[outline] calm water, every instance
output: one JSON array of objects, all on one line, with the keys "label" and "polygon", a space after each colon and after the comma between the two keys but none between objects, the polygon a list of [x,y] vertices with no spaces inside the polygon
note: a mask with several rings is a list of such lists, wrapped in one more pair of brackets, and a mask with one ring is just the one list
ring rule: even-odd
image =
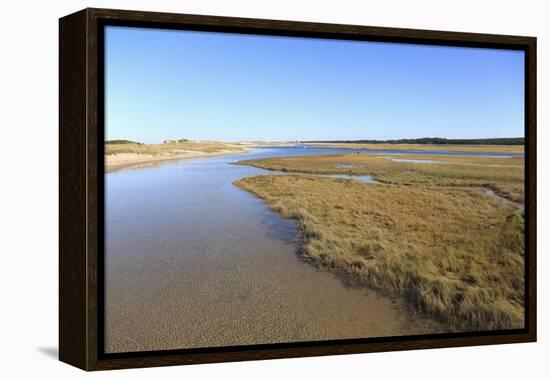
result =
[{"label": "calm water", "polygon": [[269,210],[262,201],[231,184],[235,179],[270,172],[259,169],[229,164],[237,160],[275,156],[325,154],[351,151],[332,149],[268,148],[244,154],[165,163],[145,168],[131,168],[106,174],[105,339],[107,352],[119,352],[319,340],[414,334],[441,331],[442,326],[432,321],[412,316],[401,299],[388,299],[366,289],[351,286],[335,273],[320,270],[300,256],[300,236],[294,223]]}]

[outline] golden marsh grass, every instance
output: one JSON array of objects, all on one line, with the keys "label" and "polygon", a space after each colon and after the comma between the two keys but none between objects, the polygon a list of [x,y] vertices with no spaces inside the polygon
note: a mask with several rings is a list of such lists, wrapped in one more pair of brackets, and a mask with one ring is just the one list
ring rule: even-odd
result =
[{"label": "golden marsh grass", "polygon": [[[304,236],[304,254],[322,267],[347,271],[365,285],[395,294],[406,295],[415,309],[434,316],[456,330],[484,330],[518,328],[523,326],[524,266],[524,220],[521,204],[524,200],[524,157],[502,158],[403,154],[388,156],[362,153],[268,158],[242,161],[237,163],[296,174],[290,175],[263,175],[237,180],[235,184],[263,199],[273,209],[285,216],[296,220]],[[300,175],[305,174],[321,174],[369,175],[383,184],[374,185],[352,180]],[[397,162],[388,158],[436,161],[432,163]],[[490,189],[509,202],[487,194],[482,188]]]},{"label": "golden marsh grass", "polygon": [[263,199],[271,208],[285,216],[297,220],[304,237],[304,254],[322,267],[346,271],[368,286],[409,297],[414,308],[440,319],[456,330],[482,330],[516,328],[523,327],[523,303],[524,285],[523,272],[524,252],[523,237],[524,219],[515,205],[504,205],[496,199],[474,189],[454,188],[436,188],[425,186],[373,185],[351,180],[294,175],[262,175],[238,180],[235,184]]},{"label": "golden marsh grass", "polygon": [[[246,160],[237,163],[270,170],[289,172],[317,174],[369,175],[378,181],[388,184],[409,185],[471,187],[485,187],[512,201],[519,202],[524,202],[524,157],[503,158],[430,155],[397,154],[389,156],[380,154],[363,153],[359,154],[342,154],[311,156],[296,156]],[[402,159],[401,160],[435,161],[439,163],[396,162],[390,159]]]},{"label": "golden marsh grass", "polygon": [[414,144],[395,144],[381,143],[377,144],[345,143],[336,143],[318,144],[312,143],[308,146],[328,148],[366,149],[377,150],[421,150],[444,151],[467,152],[479,152],[502,153],[524,153],[524,145],[450,145]]}]

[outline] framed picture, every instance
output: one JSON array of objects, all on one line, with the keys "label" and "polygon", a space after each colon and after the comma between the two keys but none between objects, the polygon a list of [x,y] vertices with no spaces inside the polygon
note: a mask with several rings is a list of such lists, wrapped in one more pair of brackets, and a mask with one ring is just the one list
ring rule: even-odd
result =
[{"label": "framed picture", "polygon": [[60,19],[60,360],[83,369],[92,370],[524,342],[536,341],[536,38],[524,37],[100,9],[86,9]]}]

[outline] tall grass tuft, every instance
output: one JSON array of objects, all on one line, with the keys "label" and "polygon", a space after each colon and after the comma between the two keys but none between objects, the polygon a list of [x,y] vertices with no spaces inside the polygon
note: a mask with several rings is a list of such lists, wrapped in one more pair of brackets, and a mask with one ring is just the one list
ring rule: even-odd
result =
[{"label": "tall grass tuft", "polygon": [[304,253],[321,267],[346,271],[367,286],[407,297],[415,310],[428,314],[444,322],[453,330],[491,330],[523,327],[524,261],[524,220],[516,205],[504,203],[474,188],[412,185],[372,185],[353,180],[294,175],[262,175],[238,180],[235,184],[265,200],[273,209],[285,216],[297,220],[304,237]]}]

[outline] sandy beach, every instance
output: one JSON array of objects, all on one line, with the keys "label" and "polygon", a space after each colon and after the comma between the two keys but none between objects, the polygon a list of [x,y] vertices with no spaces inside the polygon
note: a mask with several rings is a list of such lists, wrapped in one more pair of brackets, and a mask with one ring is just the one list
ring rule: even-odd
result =
[{"label": "sandy beach", "polygon": [[108,173],[125,168],[132,167],[142,166],[161,162],[171,160],[194,159],[199,158],[216,156],[242,153],[253,149],[245,147],[240,150],[222,150],[214,152],[190,151],[185,151],[181,150],[176,153],[150,154],[126,153],[113,154],[105,156],[105,172]]}]

